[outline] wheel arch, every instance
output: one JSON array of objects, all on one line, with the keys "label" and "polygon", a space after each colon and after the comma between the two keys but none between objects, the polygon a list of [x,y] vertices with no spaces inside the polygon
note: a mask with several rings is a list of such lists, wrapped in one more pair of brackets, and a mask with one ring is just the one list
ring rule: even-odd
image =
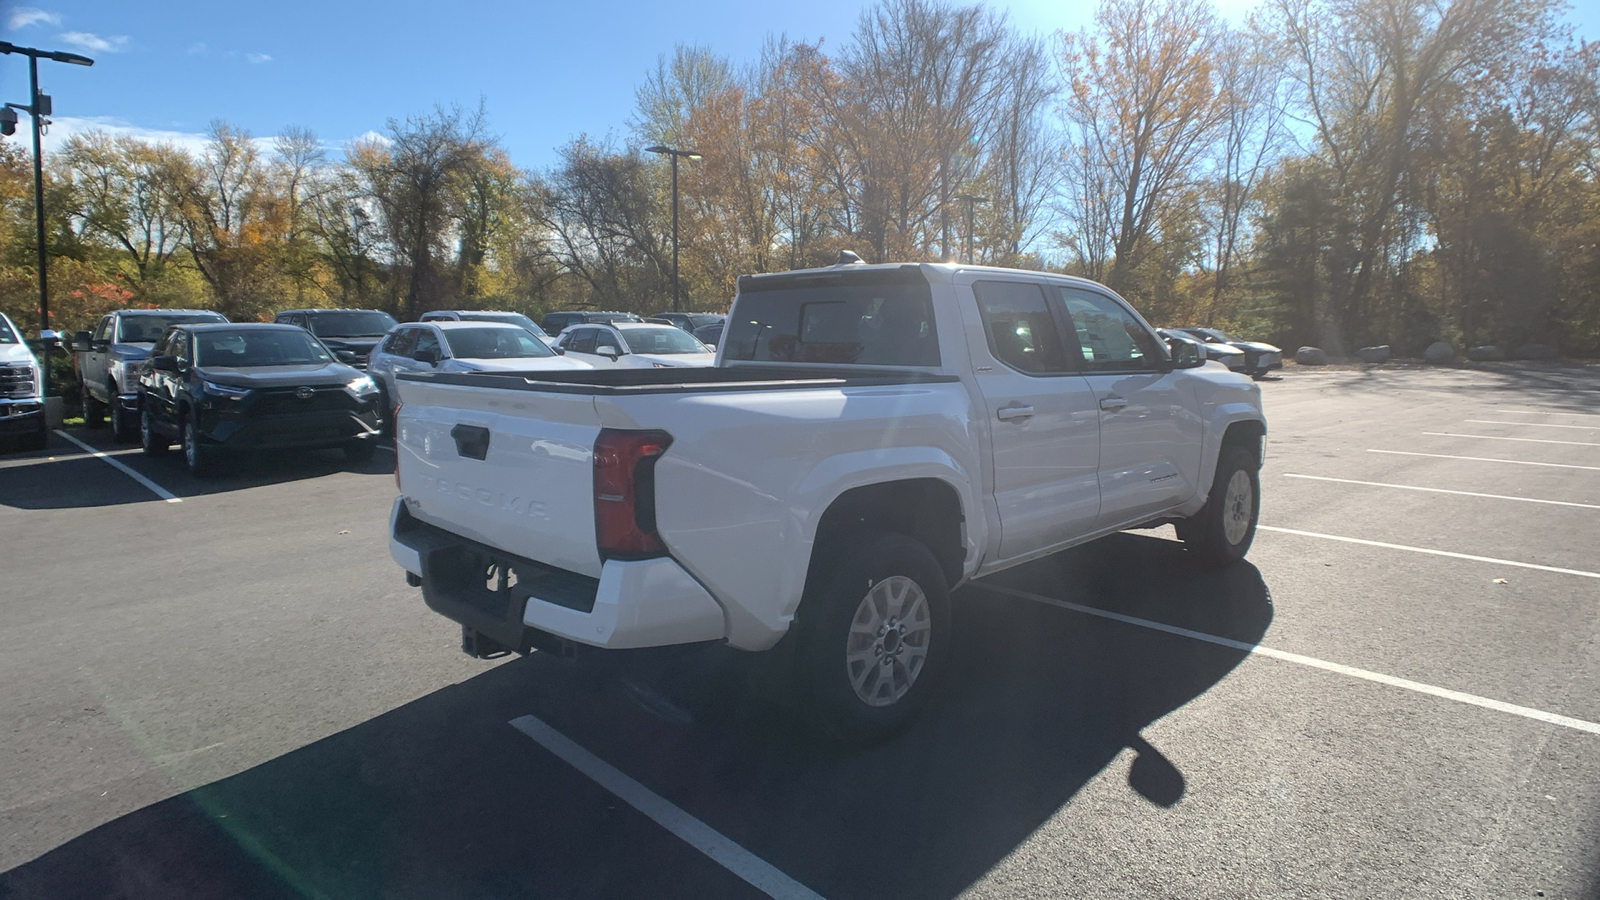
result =
[{"label": "wheel arch", "polygon": [[940,478],[923,476],[874,483],[850,488],[837,496],[819,518],[806,573],[805,585],[809,588],[826,575],[828,566],[846,546],[862,534],[881,532],[902,534],[924,544],[937,560],[948,585],[952,587],[963,578],[967,551],[965,530],[966,516],[960,492],[953,484]]}]

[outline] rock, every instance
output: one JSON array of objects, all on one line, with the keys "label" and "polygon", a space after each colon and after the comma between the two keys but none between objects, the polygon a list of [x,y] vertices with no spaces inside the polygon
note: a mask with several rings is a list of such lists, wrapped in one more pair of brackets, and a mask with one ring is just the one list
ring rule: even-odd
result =
[{"label": "rock", "polygon": [[1528,360],[1551,360],[1556,358],[1556,353],[1554,349],[1547,345],[1535,342],[1529,342],[1518,346],[1516,353],[1516,358]]},{"label": "rock", "polygon": [[1450,345],[1442,341],[1437,341],[1427,347],[1423,355],[1425,362],[1432,363],[1442,363],[1451,361],[1454,356],[1454,352]]},{"label": "rock", "polygon": [[1467,359],[1474,361],[1499,361],[1505,358],[1504,352],[1498,347],[1494,345],[1483,345],[1472,347],[1467,350]]},{"label": "rock", "polygon": [[1308,366],[1317,366],[1326,365],[1328,361],[1326,353],[1322,349],[1308,346],[1303,346],[1296,351],[1295,360],[1299,365]]},{"label": "rock", "polygon": [[1358,358],[1367,363],[1387,363],[1390,358],[1390,345],[1380,345],[1360,348],[1357,352]]}]

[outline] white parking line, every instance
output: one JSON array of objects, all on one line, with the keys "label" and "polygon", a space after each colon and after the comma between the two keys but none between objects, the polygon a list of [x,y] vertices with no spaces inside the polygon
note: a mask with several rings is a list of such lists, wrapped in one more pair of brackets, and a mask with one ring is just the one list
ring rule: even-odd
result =
[{"label": "white parking line", "polygon": [[526,715],[513,720],[509,724],[582,773],[748,883],[772,897],[799,900],[822,900],[819,895],[599,758],[534,716]]},{"label": "white parking line", "polygon": [[1513,567],[1531,569],[1600,579],[1600,573],[1522,562],[1398,544],[1263,525],[1258,525],[1258,530],[1268,531],[1375,547],[1399,550]]},{"label": "white parking line", "polygon": [[1556,415],[1586,417],[1600,417],[1600,413],[1588,412],[1572,412],[1553,410],[1498,410],[1492,410],[1497,414]]},{"label": "white parking line", "polygon": [[1250,655],[1266,657],[1493,710],[1594,734],[1600,734],[1600,723],[1593,722],[1427,684],[1259,645],[1234,640],[1218,636],[1004,587],[986,585],[979,582],[973,586],[994,592],[1141,627],[1243,651]]},{"label": "white parking line", "polygon": [[100,459],[128,476],[149,490],[168,503],[181,503],[182,499],[174,495],[123,463],[100,451],[61,430],[56,430],[55,433],[81,448],[91,455]]},{"label": "white parking line", "polygon": [[1508,441],[1541,443],[1600,447],[1600,443],[1511,437],[1482,435],[1452,433],[1422,432],[1422,434],[1430,436],[1444,436],[1460,438],[1486,439]]},{"label": "white parking line", "polygon": [[1546,504],[1600,510],[1600,505],[1575,502],[1550,500],[1435,488],[1375,482],[1320,476],[1284,473],[1284,477],[1369,486],[1448,494],[1474,497]]},{"label": "white parking line", "polygon": [[1552,467],[1596,471],[1600,471],[1600,466],[1591,466],[1531,461],[1513,460],[1498,458],[1488,458],[1407,451],[1400,451],[1368,448],[1367,452],[1386,454],[1473,461],[1502,463],[1546,467]]},{"label": "white parking line", "polygon": [[1548,427],[1593,431],[1600,429],[1600,425],[1577,425],[1550,423],[1513,422],[1490,420],[1469,420],[1463,422],[1475,424],[1488,424],[1507,425],[1519,427]]}]

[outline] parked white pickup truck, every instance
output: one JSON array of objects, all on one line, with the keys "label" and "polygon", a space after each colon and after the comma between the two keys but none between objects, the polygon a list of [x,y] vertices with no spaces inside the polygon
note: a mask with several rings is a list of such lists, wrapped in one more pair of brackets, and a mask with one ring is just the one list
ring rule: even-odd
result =
[{"label": "parked white pickup truck", "polygon": [[951,650],[949,595],[960,584],[1126,528],[1172,520],[1199,564],[1229,564],[1243,558],[1255,534],[1265,430],[1259,390],[1250,380],[1199,358],[1192,342],[1167,342],[1121,299],[1092,281],[1033,272],[942,264],[854,264],[742,278],[714,368],[402,375],[399,380],[397,499],[391,518],[391,553],[433,609],[463,624],[463,650],[479,656],[586,645],[624,649],[719,640],[751,652],[786,647],[822,721],[848,737],[880,737],[906,724],[925,700]]}]

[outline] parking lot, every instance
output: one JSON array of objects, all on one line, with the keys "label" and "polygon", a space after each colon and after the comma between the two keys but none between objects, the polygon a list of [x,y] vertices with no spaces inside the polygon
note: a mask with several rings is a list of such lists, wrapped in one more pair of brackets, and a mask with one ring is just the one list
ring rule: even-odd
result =
[{"label": "parking lot", "polygon": [[1197,572],[1168,528],[1120,535],[967,586],[957,593],[958,656],[937,706],[909,732],[883,746],[849,751],[816,739],[754,660],[732,651],[633,655],[586,665],[541,656],[482,662],[459,653],[459,627],[428,610],[386,554],[393,453],[352,468],[337,453],[282,454],[202,481],[97,431],[66,430],[42,454],[0,455],[0,898],[373,897],[1280,897],[1600,897],[1600,369],[1591,367],[1298,369],[1262,385],[1270,425],[1261,524],[1248,564],[1222,572]]}]

